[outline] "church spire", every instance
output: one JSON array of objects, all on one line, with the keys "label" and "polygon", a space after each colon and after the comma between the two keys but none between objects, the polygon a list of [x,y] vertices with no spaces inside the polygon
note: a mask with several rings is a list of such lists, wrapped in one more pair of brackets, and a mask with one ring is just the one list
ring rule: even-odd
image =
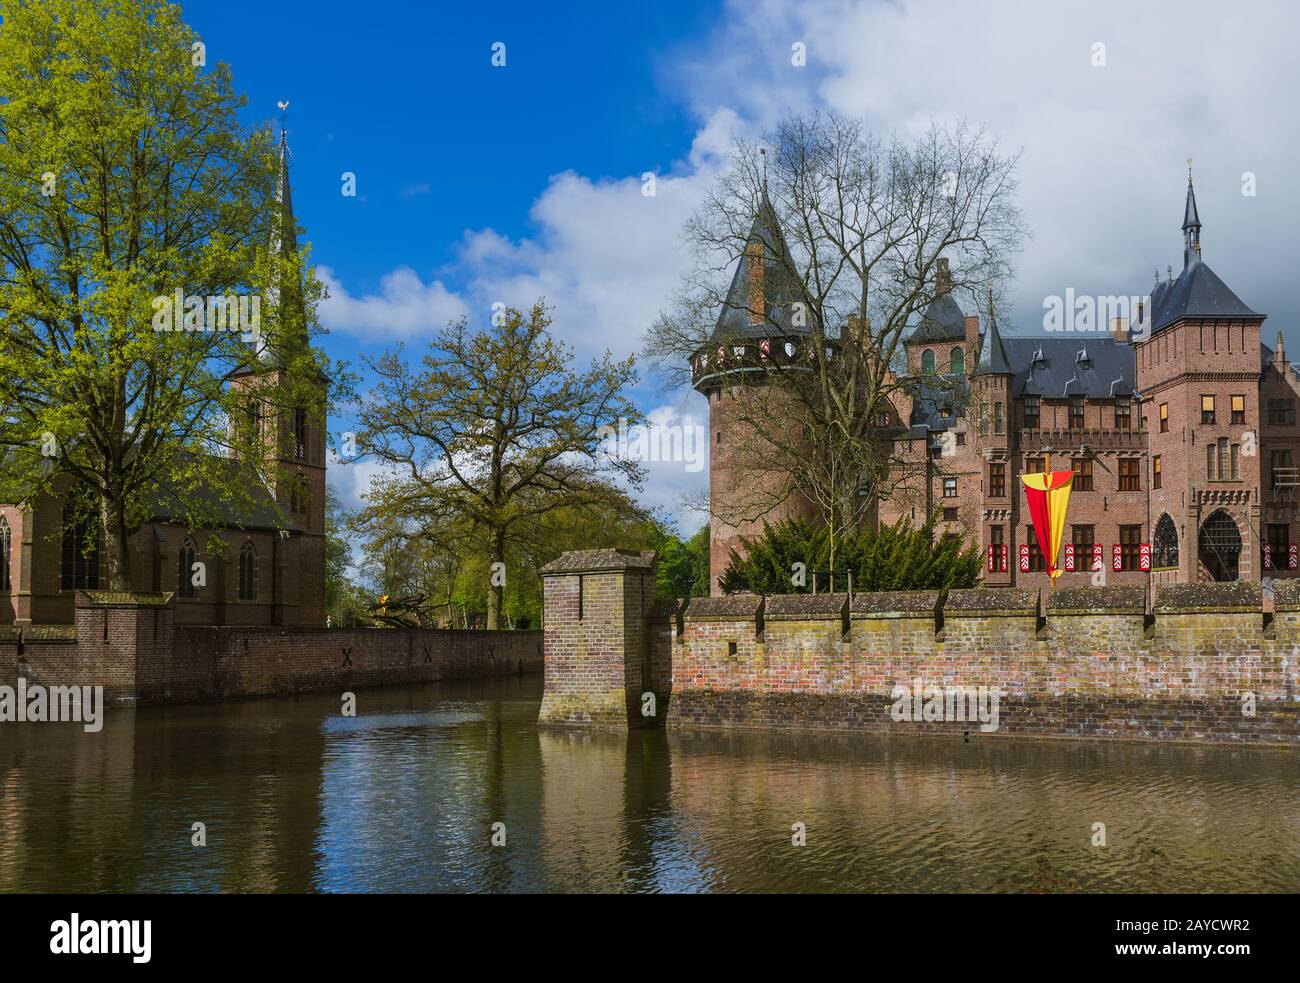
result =
[{"label": "church spire", "polygon": [[1195,199],[1191,167],[1192,161],[1188,159],[1188,182],[1184,221],[1182,227],[1185,240],[1185,270],[1195,260],[1199,260],[1201,248],[1200,243],[1200,233],[1201,227]]},{"label": "church spire", "polygon": [[292,205],[289,166],[290,151],[287,145],[287,132],[282,123],[275,191],[275,213],[272,220],[271,237],[271,250],[273,254],[289,255],[297,252],[297,228]]}]

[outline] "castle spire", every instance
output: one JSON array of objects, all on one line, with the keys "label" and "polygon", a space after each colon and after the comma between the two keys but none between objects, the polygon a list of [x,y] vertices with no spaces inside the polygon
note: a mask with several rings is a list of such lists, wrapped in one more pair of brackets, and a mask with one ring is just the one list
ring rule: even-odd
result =
[{"label": "castle spire", "polygon": [[282,123],[275,193],[275,214],[272,221],[270,245],[273,254],[291,254],[297,251],[297,230],[292,206],[289,167],[290,152],[287,143],[287,132]]},{"label": "castle spire", "polygon": [[1193,162],[1188,158],[1188,181],[1184,221],[1182,227],[1185,239],[1185,270],[1195,260],[1199,260],[1200,254],[1200,235],[1201,227],[1195,199],[1191,166]]}]

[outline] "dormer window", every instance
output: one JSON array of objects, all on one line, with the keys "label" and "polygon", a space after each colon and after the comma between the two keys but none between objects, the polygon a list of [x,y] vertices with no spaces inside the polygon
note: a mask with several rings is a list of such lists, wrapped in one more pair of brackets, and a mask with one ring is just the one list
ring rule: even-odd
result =
[{"label": "dormer window", "polygon": [[1089,365],[1091,361],[1090,357],[1085,349],[1080,349],[1076,357],[1076,363],[1083,366]]},{"label": "dormer window", "polygon": [[1041,348],[1035,350],[1032,359],[1032,364],[1036,366],[1045,364],[1046,360],[1043,352]]}]

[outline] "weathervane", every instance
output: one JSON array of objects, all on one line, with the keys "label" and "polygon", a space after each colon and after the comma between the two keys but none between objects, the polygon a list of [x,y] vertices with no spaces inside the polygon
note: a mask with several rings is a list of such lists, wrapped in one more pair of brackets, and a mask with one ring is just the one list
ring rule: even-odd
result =
[{"label": "weathervane", "polygon": [[286,100],[284,101],[277,101],[277,106],[281,112],[280,119],[282,130],[282,137],[287,127],[287,110],[290,102]]}]

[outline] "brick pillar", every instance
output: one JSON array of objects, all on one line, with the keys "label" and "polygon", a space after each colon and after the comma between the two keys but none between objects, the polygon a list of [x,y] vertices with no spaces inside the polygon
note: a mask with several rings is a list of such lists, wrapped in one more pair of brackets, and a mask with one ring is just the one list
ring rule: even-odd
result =
[{"label": "brick pillar", "polygon": [[104,685],[106,700],[116,703],[159,702],[169,694],[174,634],[172,593],[141,593],[106,591],[78,591],[76,597],[75,627],[78,664],[95,667],[95,683]]},{"label": "brick pillar", "polygon": [[603,549],[568,552],[541,569],[544,588],[544,694],[538,724],[558,726],[582,726],[621,730],[655,723],[656,717],[643,718],[640,710],[643,690],[650,686],[652,653],[647,637],[647,624],[655,599],[654,553]]}]

